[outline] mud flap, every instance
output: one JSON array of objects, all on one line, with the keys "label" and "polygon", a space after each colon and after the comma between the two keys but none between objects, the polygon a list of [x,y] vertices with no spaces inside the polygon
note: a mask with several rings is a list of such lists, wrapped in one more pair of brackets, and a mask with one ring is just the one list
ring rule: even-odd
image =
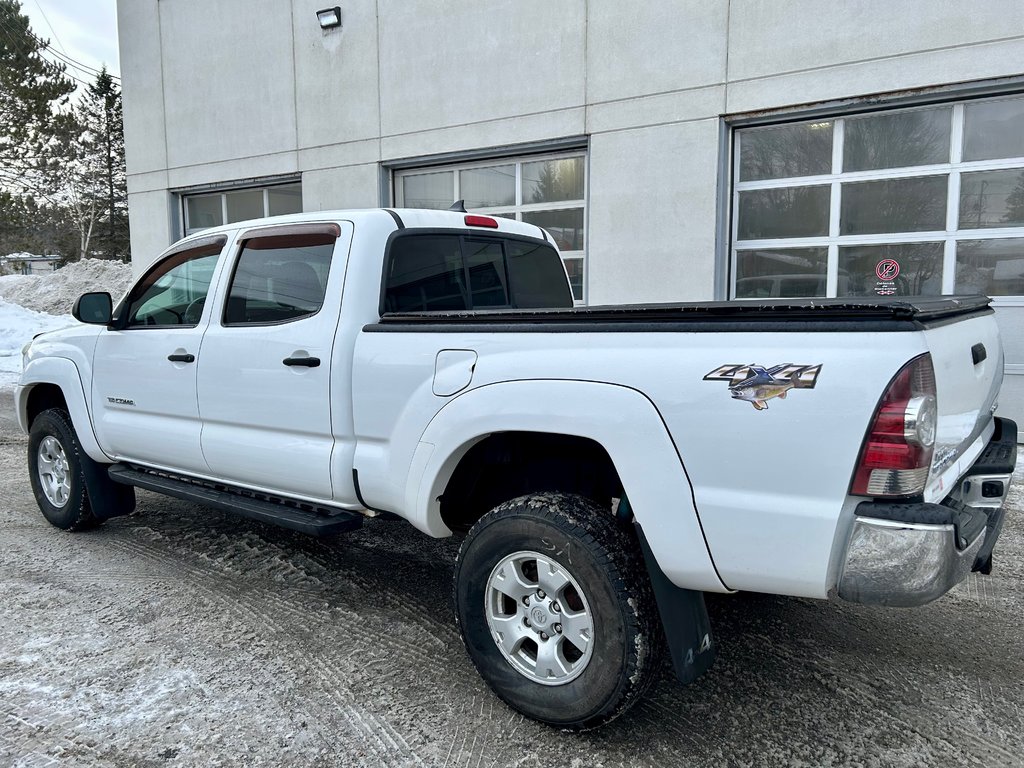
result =
[{"label": "mud flap", "polygon": [[710,624],[702,592],[680,588],[671,582],[657,562],[640,525],[634,519],[634,523],[653,588],[677,678],[683,683],[691,683],[714,665],[715,651]]},{"label": "mud flap", "polygon": [[81,462],[87,492],[92,511],[97,520],[106,520],[114,517],[128,515],[135,511],[136,499],[134,488],[113,483],[108,474],[108,465],[97,462],[83,452],[79,450],[79,458]]}]

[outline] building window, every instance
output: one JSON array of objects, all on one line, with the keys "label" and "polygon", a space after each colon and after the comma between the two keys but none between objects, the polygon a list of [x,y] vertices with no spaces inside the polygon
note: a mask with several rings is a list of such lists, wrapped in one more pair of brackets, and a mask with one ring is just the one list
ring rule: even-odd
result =
[{"label": "building window", "polygon": [[1024,295],[1024,96],[891,111],[770,126],[737,129],[733,183],[732,294],[735,298],[971,294]]},{"label": "building window", "polygon": [[240,189],[222,192],[187,195],[182,197],[184,212],[184,229],[186,236],[211,227],[253,219],[302,212],[302,195],[300,182],[273,186]]},{"label": "building window", "polygon": [[395,197],[397,207],[447,209],[455,200],[464,199],[467,210],[524,221],[545,228],[554,239],[561,253],[572,288],[574,300],[579,304],[585,300],[584,273],[586,248],[585,237],[586,206],[585,153],[577,153],[523,157],[395,172]]}]

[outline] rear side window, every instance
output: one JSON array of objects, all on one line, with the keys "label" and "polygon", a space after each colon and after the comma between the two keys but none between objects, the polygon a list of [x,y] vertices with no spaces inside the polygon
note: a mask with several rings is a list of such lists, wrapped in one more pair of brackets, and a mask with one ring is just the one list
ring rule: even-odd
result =
[{"label": "rear side window", "polygon": [[388,254],[385,281],[384,309],[388,312],[454,311],[494,308],[570,308],[573,302],[561,259],[550,245],[503,237],[484,237],[453,234],[411,234],[397,237],[392,241]]},{"label": "rear side window", "polygon": [[509,276],[512,292],[516,299],[516,307],[526,309],[571,307],[573,303],[572,296],[566,284],[566,278],[562,261],[550,246],[524,241],[510,240],[505,243]]},{"label": "rear side window", "polygon": [[244,240],[229,291],[224,320],[226,326],[257,325],[286,322],[315,314],[322,306],[336,238],[334,234],[318,232],[314,233],[256,237]]}]

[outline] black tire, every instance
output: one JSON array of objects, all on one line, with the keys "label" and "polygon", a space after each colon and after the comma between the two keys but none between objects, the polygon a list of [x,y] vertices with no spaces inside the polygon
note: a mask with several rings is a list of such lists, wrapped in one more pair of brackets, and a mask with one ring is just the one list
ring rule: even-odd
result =
[{"label": "black tire", "polygon": [[[616,520],[610,511],[585,498],[569,494],[545,493],[516,498],[498,506],[475,523],[460,548],[454,587],[456,615],[461,635],[475,667],[497,695],[513,708],[535,720],[575,731],[596,727],[622,714],[644,694],[661,669],[664,640],[656,603],[634,529]],[[578,583],[593,616],[592,654],[578,676],[560,684],[541,684],[517,669],[500,648],[489,627],[485,604],[488,599],[488,578],[503,559],[524,552],[538,552],[554,560]],[[537,633],[537,620],[528,625]]]},{"label": "black tire", "polygon": [[[87,493],[83,461],[89,459],[82,451],[68,413],[61,409],[53,408],[40,413],[33,421],[29,432],[28,455],[28,465],[31,486],[38,505],[44,517],[55,527],[69,531],[83,531],[98,527],[102,522],[95,515]],[[67,466],[66,475],[68,482],[67,500],[59,505],[51,502],[43,488],[43,480],[40,475],[40,445],[48,438],[55,439],[63,452]]]}]

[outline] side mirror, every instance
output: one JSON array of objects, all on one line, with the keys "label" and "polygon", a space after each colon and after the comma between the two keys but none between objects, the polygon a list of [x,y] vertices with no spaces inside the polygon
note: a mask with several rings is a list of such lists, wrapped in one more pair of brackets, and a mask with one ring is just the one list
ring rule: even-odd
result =
[{"label": "side mirror", "polygon": [[72,316],[78,321],[89,324],[110,325],[112,317],[112,299],[109,293],[103,292],[93,292],[81,295],[75,302],[72,309]]}]

